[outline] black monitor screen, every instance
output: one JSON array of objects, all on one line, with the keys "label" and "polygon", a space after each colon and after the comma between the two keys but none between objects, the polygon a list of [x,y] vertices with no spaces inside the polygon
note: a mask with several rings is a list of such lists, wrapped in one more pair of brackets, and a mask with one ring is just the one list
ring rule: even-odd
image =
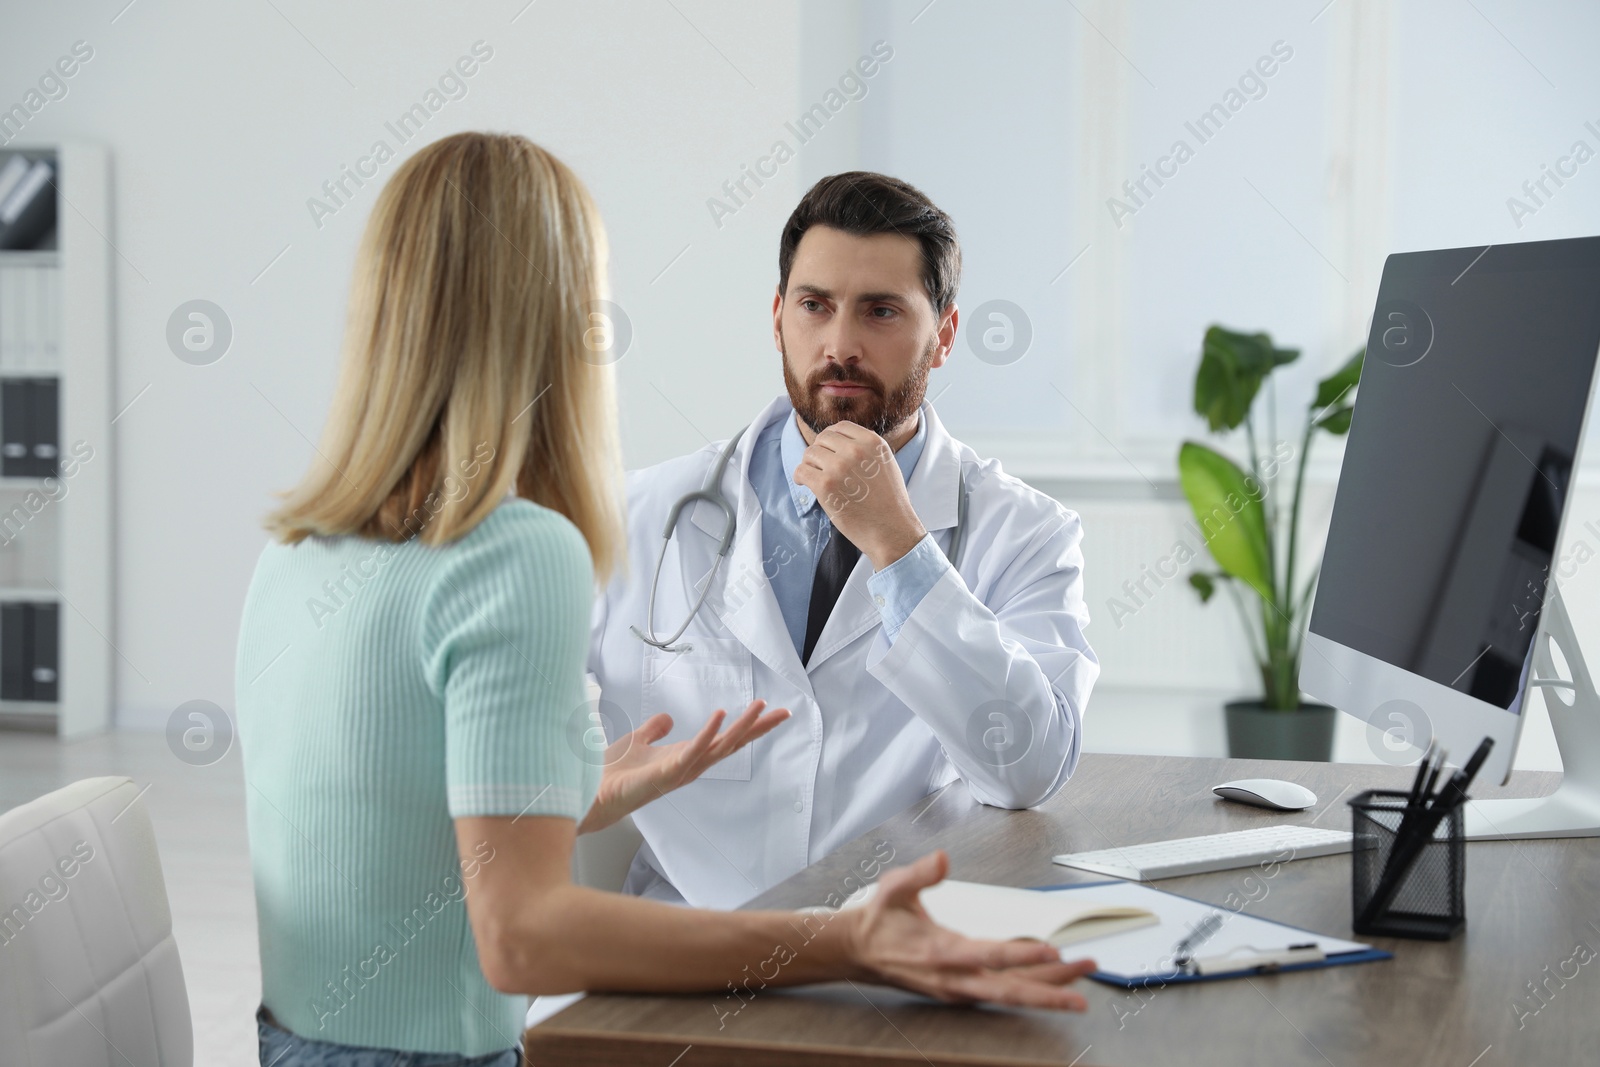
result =
[{"label": "black monitor screen", "polygon": [[1544,599],[1600,346],[1600,237],[1393,255],[1383,272],[1309,629],[1326,638],[1499,707],[1519,711],[1524,669]]}]

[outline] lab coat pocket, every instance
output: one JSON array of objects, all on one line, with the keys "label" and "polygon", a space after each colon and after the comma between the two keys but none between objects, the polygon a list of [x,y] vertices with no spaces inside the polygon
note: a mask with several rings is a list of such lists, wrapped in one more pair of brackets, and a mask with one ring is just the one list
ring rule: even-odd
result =
[{"label": "lab coat pocket", "polygon": [[[742,712],[754,697],[753,658],[748,649],[735,639],[692,637],[692,650],[674,654],[646,645],[641,692],[641,721],[663,711],[673,717],[673,728],[660,745],[691,739],[718,707],[727,711],[727,722]],[[747,744],[705,771],[701,778],[746,781],[751,780],[752,754]]]}]

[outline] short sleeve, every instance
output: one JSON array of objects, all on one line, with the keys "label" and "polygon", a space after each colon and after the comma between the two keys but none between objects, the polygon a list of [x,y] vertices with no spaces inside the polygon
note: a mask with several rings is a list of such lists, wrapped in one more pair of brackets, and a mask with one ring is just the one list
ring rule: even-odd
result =
[{"label": "short sleeve", "polygon": [[554,511],[511,498],[458,542],[437,549],[442,557],[428,600],[423,655],[429,686],[443,702],[448,806],[450,817],[552,815],[581,819],[593,801],[601,768],[581,743],[589,721],[584,673],[594,592],[592,563],[587,544],[575,526]]}]

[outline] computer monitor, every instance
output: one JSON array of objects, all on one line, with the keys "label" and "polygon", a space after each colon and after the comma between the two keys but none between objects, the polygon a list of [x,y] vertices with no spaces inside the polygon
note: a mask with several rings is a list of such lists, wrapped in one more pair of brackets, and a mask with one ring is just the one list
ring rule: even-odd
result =
[{"label": "computer monitor", "polygon": [[[1435,737],[1455,765],[1463,764],[1486,735],[1496,742],[1478,782],[1502,782],[1509,776],[1531,690],[1544,685],[1566,768],[1563,796],[1546,805],[1501,800],[1468,808],[1469,836],[1545,836],[1600,833],[1600,709],[1555,587],[1557,553],[1591,398],[1600,343],[1600,237],[1393,254],[1383,271],[1301,663],[1302,690],[1386,731],[1402,723],[1419,747]],[[1553,635],[1572,675],[1570,685],[1557,680],[1547,643]]]}]

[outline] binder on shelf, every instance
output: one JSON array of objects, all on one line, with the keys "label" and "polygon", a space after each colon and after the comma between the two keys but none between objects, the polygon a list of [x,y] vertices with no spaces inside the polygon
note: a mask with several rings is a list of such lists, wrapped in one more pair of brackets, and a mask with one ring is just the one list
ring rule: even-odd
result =
[{"label": "binder on shelf", "polygon": [[28,409],[29,392],[23,379],[0,379],[0,476],[21,476],[28,457],[31,420]]},{"label": "binder on shelf", "polygon": [[55,168],[50,161],[41,159],[32,161],[26,173],[5,198],[0,201],[0,249],[35,249],[55,229],[57,209],[54,180]]},{"label": "binder on shelf", "polygon": [[0,701],[32,700],[31,653],[27,646],[30,629],[29,605],[21,602],[0,602]]},{"label": "binder on shelf", "polygon": [[0,374],[11,375],[53,373],[60,368],[60,269],[53,263],[0,263]]},{"label": "binder on shelf", "polygon": [[30,369],[35,365],[38,353],[39,296],[35,269],[30,265],[14,270],[13,276],[18,285],[18,299],[16,305],[16,315],[18,331],[18,352],[21,368]]},{"label": "binder on shelf", "polygon": [[15,373],[21,369],[18,364],[20,355],[18,316],[20,298],[20,286],[17,280],[17,267],[7,264],[0,264],[0,373]]},{"label": "binder on shelf", "polygon": [[59,445],[59,386],[57,378],[0,378],[0,476],[9,477],[40,478],[56,476],[58,469]]},{"label": "binder on shelf", "polygon": [[59,373],[61,366],[61,276],[59,267],[53,263],[36,267],[40,281],[40,359],[37,365],[39,369],[48,373]]},{"label": "binder on shelf", "polygon": [[39,602],[32,605],[32,651],[30,672],[32,684],[32,700],[53,703],[59,700],[59,604],[52,602]]},{"label": "binder on shelf", "polygon": [[59,379],[54,377],[44,377],[33,380],[34,418],[30,460],[39,477],[55,477],[59,470],[59,442],[60,434]]},{"label": "binder on shelf", "polygon": [[0,374],[29,374],[52,373],[61,367],[61,270],[53,263],[0,263]]},{"label": "binder on shelf", "polygon": [[59,605],[53,602],[8,601],[0,604],[0,700],[13,701],[55,702],[59,701]]}]

